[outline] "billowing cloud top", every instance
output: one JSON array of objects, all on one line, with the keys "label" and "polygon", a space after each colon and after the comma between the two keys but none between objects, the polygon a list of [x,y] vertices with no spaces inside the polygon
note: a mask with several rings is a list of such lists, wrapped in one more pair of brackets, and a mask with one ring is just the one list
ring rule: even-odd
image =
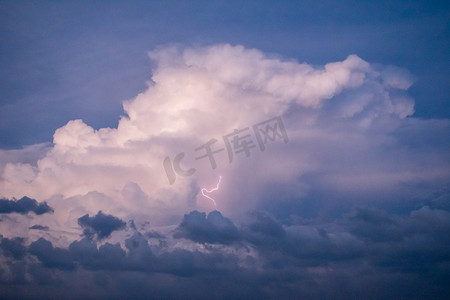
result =
[{"label": "billowing cloud top", "polygon": [[[132,280],[121,282],[120,275],[111,279],[129,287],[134,280],[146,282],[145,274],[171,274],[178,288],[195,286],[190,295],[198,298],[202,290],[199,283],[212,274],[227,283],[237,271],[241,282],[234,297],[245,294],[245,282],[254,282],[255,288],[248,293],[255,297],[289,298],[301,292],[307,298],[326,298],[329,294],[308,292],[305,284],[295,284],[306,276],[329,287],[336,287],[338,274],[376,274],[361,280],[361,286],[370,281],[387,282],[391,278],[378,268],[403,271],[411,264],[392,261],[392,255],[403,255],[408,247],[418,255],[426,251],[418,245],[422,237],[437,248],[431,267],[448,261],[446,246],[436,239],[446,235],[442,231],[430,233],[433,228],[449,228],[448,184],[450,175],[447,134],[450,126],[448,120],[420,120],[412,117],[415,105],[407,93],[413,78],[405,69],[368,63],[356,55],[350,55],[342,61],[316,66],[265,54],[258,50],[224,44],[200,48],[161,47],[148,54],[156,65],[146,91],[124,103],[124,113],[116,128],[94,129],[80,120],[73,120],[55,131],[52,145],[33,146],[20,151],[0,152],[0,196],[6,199],[30,197],[46,202],[55,212],[50,215],[29,216],[9,202],[0,222],[3,236],[1,245],[4,256],[16,262],[33,257],[39,261],[24,267],[37,285],[37,273],[76,272],[107,270],[131,275]],[[150,280],[162,289],[151,292],[168,297],[175,296],[163,288],[169,285],[166,277],[157,275]],[[267,283],[285,285],[287,294],[279,293],[278,287]],[[7,274],[22,274],[11,266]],[[41,211],[36,203],[28,211]],[[207,298],[218,296],[210,291]],[[424,264],[418,270],[431,266]]]},{"label": "billowing cloud top", "polygon": [[[267,56],[257,50],[237,46],[219,45],[199,49],[162,48],[151,52],[150,56],[157,64],[147,91],[124,103],[125,115],[120,120],[117,128],[102,128],[96,131],[81,120],[74,120],[55,131],[52,149],[35,165],[18,163],[5,165],[1,187],[3,197],[21,197],[25,195],[41,199],[47,199],[55,195],[61,195],[66,198],[95,191],[113,197],[122,210],[122,202],[126,202],[132,211],[137,205],[147,207],[172,198],[175,206],[179,206],[180,197],[185,198],[190,192],[191,183],[187,179],[168,192],[167,179],[162,164],[164,157],[191,150],[210,140],[280,115],[287,121],[289,135],[295,142],[300,137],[315,135],[318,139],[328,132],[316,133],[323,127],[335,122],[349,124],[361,130],[367,129],[373,121],[389,118],[403,118],[413,113],[413,102],[402,92],[412,84],[408,72],[391,66],[385,67],[372,66],[355,55],[351,55],[342,62],[329,63],[323,67],[314,67],[307,64]],[[134,197],[142,192],[151,198],[143,200]],[[89,211],[95,213],[101,207],[95,207]],[[117,206],[110,201],[111,208]]]}]

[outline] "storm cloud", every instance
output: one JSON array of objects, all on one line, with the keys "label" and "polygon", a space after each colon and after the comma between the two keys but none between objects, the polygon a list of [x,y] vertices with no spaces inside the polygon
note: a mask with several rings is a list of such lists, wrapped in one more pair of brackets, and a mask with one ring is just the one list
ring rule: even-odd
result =
[{"label": "storm cloud", "polygon": [[[143,92],[123,103],[124,113],[115,128],[94,128],[78,118],[55,130],[52,145],[32,161],[20,162],[14,154],[14,161],[5,161],[0,182],[1,199],[2,259],[0,281],[8,298],[27,298],[25,288],[9,289],[13,282],[32,286],[40,296],[55,295],[101,298],[195,298],[199,299],[242,298],[382,298],[439,298],[447,294],[450,225],[449,192],[448,120],[424,120],[413,117],[414,101],[408,93],[414,78],[408,71],[399,67],[371,63],[352,53],[344,59],[319,66],[267,54],[259,50],[224,43],[205,47],[170,46],[157,48],[148,54],[154,63],[151,80]],[[285,129],[265,138],[264,148],[256,133]],[[26,197],[16,201],[6,199],[26,195],[47,201],[40,204]],[[277,126],[254,130],[269,120],[277,120]],[[229,137],[246,143],[230,143]],[[207,145],[214,156],[208,158]]]},{"label": "storm cloud", "polygon": [[[128,284],[120,279],[133,273],[145,281],[153,277],[162,279],[165,274],[174,276],[172,292],[164,291],[173,298],[182,298],[179,294],[184,282],[192,284],[191,289],[183,293],[184,297],[219,298],[226,294],[235,297],[259,296],[266,298],[275,298],[281,294],[288,297],[300,294],[315,298],[321,298],[336,294],[353,298],[360,298],[368,292],[358,286],[363,285],[370,290],[370,295],[383,298],[401,295],[410,298],[437,297],[445,295],[449,290],[440,284],[446,281],[449,273],[446,264],[450,259],[448,237],[450,214],[444,211],[424,207],[404,215],[397,215],[362,207],[331,223],[292,225],[284,225],[262,213],[252,213],[250,224],[239,224],[239,234],[245,237],[237,244],[217,247],[213,246],[202,249],[176,248],[170,249],[151,242],[143,235],[136,233],[125,240],[125,249],[119,244],[106,243],[101,245],[87,238],[72,242],[68,248],[54,247],[51,242],[41,238],[27,246],[19,239],[11,240],[3,238],[1,245],[4,258],[13,262],[21,261],[25,272],[47,272],[50,277],[59,272],[63,279],[76,276],[76,284],[97,285],[82,277],[85,272],[97,272],[99,277],[104,271],[114,275],[105,285]],[[379,239],[379,232],[386,231],[386,226],[399,234],[396,238]],[[218,281],[216,289],[205,290],[203,286],[208,277]],[[365,229],[354,233],[354,228],[371,226],[378,223],[378,231]],[[25,258],[30,255],[38,257],[41,267]],[[237,280],[241,283],[233,284],[233,290],[225,291],[221,288]],[[122,292],[112,289],[109,296],[120,297]],[[188,219],[202,214],[198,212],[190,212]],[[49,288],[47,284],[35,286],[38,290]],[[151,294],[157,291],[149,288],[140,291]],[[344,289],[338,290],[337,283],[344,284]],[[7,269],[11,272],[14,264],[8,264]],[[415,289],[408,289],[409,284],[417,285]],[[387,217],[391,222],[378,222]],[[401,279],[407,284],[398,286]],[[350,285],[350,279],[359,283]],[[263,228],[270,228],[265,235]],[[8,280],[3,274],[2,281]]]},{"label": "storm cloud", "polygon": [[185,215],[174,236],[176,238],[186,238],[201,243],[209,243],[213,244],[217,243],[222,244],[229,244],[240,239],[239,234],[237,229],[233,223],[227,218],[222,216],[222,214],[218,211],[212,211],[206,217],[206,214],[198,211],[194,211],[186,215]]}]

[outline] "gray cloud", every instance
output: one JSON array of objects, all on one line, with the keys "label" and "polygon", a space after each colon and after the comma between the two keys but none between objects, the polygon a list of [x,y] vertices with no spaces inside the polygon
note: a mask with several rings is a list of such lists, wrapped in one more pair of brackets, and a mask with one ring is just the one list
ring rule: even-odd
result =
[{"label": "gray cloud", "polygon": [[223,244],[231,244],[239,239],[239,234],[237,229],[233,223],[227,218],[222,216],[222,214],[218,211],[214,211],[209,213],[207,217],[205,213],[194,211],[186,215],[185,215],[174,236],[176,238],[186,238],[200,243]]},{"label": "gray cloud", "polygon": [[100,211],[95,216],[91,217],[87,214],[79,218],[78,219],[78,224],[84,229],[83,234],[91,238],[93,238],[95,234],[99,240],[109,237],[112,232],[118,230],[124,229],[126,227],[126,223],[120,219],[115,216],[104,214]]},{"label": "gray cloud", "polygon": [[[174,246],[163,248],[151,243],[145,235],[135,232],[123,241],[125,249],[118,243],[97,244],[94,240],[86,238],[72,242],[67,249],[53,246],[51,242],[41,238],[25,247],[24,239],[2,239],[1,247],[5,260],[12,262],[4,266],[9,274],[15,274],[15,280],[21,284],[33,284],[39,291],[41,283],[38,279],[28,283],[25,276],[28,272],[32,278],[41,274],[69,279],[76,278],[74,284],[84,284],[96,289],[106,289],[110,286],[120,286],[119,290],[111,288],[104,298],[122,295],[122,288],[134,286],[123,278],[133,278],[143,283],[158,282],[159,289],[148,288],[148,283],[129,291],[143,298],[159,293],[178,300],[183,289],[187,284],[191,289],[182,295],[202,299],[220,298],[225,295],[229,298],[241,298],[251,295],[270,299],[299,297],[312,298],[327,298],[336,295],[351,299],[376,297],[382,299],[407,298],[442,297],[449,291],[444,283],[448,277],[450,217],[449,212],[424,206],[405,215],[393,214],[383,210],[361,207],[330,223],[310,223],[285,225],[263,212],[255,212],[239,227],[218,212],[208,215],[195,211],[185,215],[177,232],[198,243],[209,243],[210,247],[181,248]],[[217,228],[233,228],[233,238],[240,236],[239,243],[230,243],[230,238],[224,238],[224,231]],[[89,280],[93,274],[110,278],[103,283]],[[27,253],[37,257],[42,266],[31,263],[27,258]],[[14,279],[6,279],[5,274],[0,275],[4,284]],[[226,290],[224,286],[233,286],[233,292]],[[208,231],[204,228],[208,225],[216,227]],[[45,286],[53,286],[55,281],[47,282]],[[382,238],[388,232],[395,233]]]},{"label": "gray cloud", "polygon": [[164,239],[165,237],[165,236],[161,234],[156,231],[151,231],[144,234],[149,238],[153,238]]},{"label": "gray cloud", "polygon": [[24,238],[22,238],[17,237],[11,239],[5,238],[1,238],[1,240],[0,247],[3,252],[5,256],[13,257],[14,259],[19,260],[23,258],[26,253],[26,248],[24,244]]},{"label": "gray cloud", "polygon": [[263,212],[255,212],[250,215],[254,218],[247,226],[245,233],[245,238],[253,244],[258,245],[270,245],[274,246],[284,239],[286,235],[286,232],[282,225],[267,214]]},{"label": "gray cloud", "polygon": [[403,235],[400,230],[398,222],[390,215],[384,211],[367,208],[357,208],[346,218],[346,223],[351,233],[363,239],[373,242],[380,242],[399,241],[403,239]]},{"label": "gray cloud", "polygon": [[126,254],[119,244],[106,243],[98,248],[96,243],[89,239],[84,238],[80,241],[74,241],[69,248],[70,252],[73,256],[81,265],[87,269],[98,270],[123,270],[127,268],[126,260]]},{"label": "gray cloud", "polygon": [[29,252],[37,257],[46,267],[67,270],[71,270],[75,268],[75,265],[72,259],[70,252],[66,249],[59,248],[57,247],[53,247],[52,243],[43,238],[41,238],[36,241],[30,244],[29,248]]},{"label": "gray cloud", "polygon": [[0,213],[15,213],[26,214],[29,212],[33,212],[37,215],[41,215],[41,214],[53,212],[53,209],[49,206],[48,206],[46,202],[42,203],[38,203],[36,200],[25,196],[18,200],[0,199]]},{"label": "gray cloud", "polygon": [[36,224],[37,225],[34,225],[30,227],[29,228],[29,229],[36,230],[48,231],[49,229],[49,227],[48,226],[44,226]]}]

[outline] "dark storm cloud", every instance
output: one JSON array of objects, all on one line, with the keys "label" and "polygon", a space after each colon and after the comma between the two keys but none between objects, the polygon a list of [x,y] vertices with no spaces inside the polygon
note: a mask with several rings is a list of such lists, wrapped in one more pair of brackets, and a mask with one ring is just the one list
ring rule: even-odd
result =
[{"label": "dark storm cloud", "polygon": [[347,217],[346,222],[351,233],[362,239],[374,242],[379,242],[400,241],[403,237],[401,231],[400,232],[398,222],[390,215],[384,211],[367,208],[357,208]]},{"label": "dark storm cloud", "polygon": [[45,203],[47,202],[39,203],[34,199],[25,196],[21,199],[17,200],[0,199],[0,213],[15,213],[26,214],[29,212],[33,212],[37,215],[41,215],[41,214],[53,212],[53,209],[49,206]]},{"label": "dark storm cloud", "polygon": [[174,235],[175,238],[185,238],[200,243],[223,244],[231,244],[239,239],[239,234],[237,229],[233,223],[227,218],[222,216],[221,212],[215,211],[208,214],[208,217],[204,212],[193,211],[192,212],[184,216],[183,220],[179,226],[177,231]]},{"label": "dark storm cloud", "polygon": [[91,270],[139,271],[146,273],[165,273],[185,277],[207,272],[222,272],[231,268],[235,267],[236,257],[232,256],[224,255],[220,253],[205,253],[176,248],[171,251],[164,252],[160,254],[153,253],[147,240],[141,234],[137,234],[124,241],[127,252],[118,244],[114,244],[106,243],[98,248],[95,242],[89,239],[85,238],[80,241],[75,241],[70,245],[69,250],[73,258],[85,268]]},{"label": "dark storm cloud", "polygon": [[[364,238],[371,236],[377,237],[367,239],[373,243],[373,248],[378,250],[373,252],[373,264],[377,266],[387,268],[392,271],[413,272],[422,272],[424,273],[435,272],[440,269],[447,272],[450,271],[450,269],[444,265],[450,261],[450,213],[442,210],[430,208],[426,206],[412,212],[407,217],[401,216],[392,217],[396,223],[381,223],[377,224],[378,230],[371,230],[364,232]],[[380,233],[394,232],[384,240],[379,239]],[[367,224],[360,224],[361,227],[368,228]],[[361,231],[357,233],[361,235]],[[394,239],[390,238],[394,235]]]},{"label": "dark storm cloud", "polygon": [[284,239],[286,234],[285,230],[281,224],[267,214],[263,212],[255,212],[251,214],[254,220],[244,229],[244,235],[246,240],[253,244],[258,246],[261,245],[268,246],[272,247],[280,244]]},{"label": "dark storm cloud", "polygon": [[247,243],[257,251],[265,260],[268,267],[284,268],[289,266],[306,267],[314,267],[339,261],[343,262],[359,258],[364,254],[363,243],[359,241],[353,236],[342,234],[330,233],[319,225],[285,226],[266,213],[262,212],[256,212],[251,214],[253,219],[250,223],[244,226],[241,233]]},{"label": "dark storm cloud", "polygon": [[[147,236],[138,232],[124,241],[125,249],[119,244],[106,243],[100,246],[95,240],[87,238],[74,242],[66,249],[53,246],[51,242],[41,238],[31,243],[27,250],[22,238],[9,239],[3,238],[0,246],[9,271],[2,275],[2,282],[23,282],[27,271],[37,285],[40,281],[36,278],[44,274],[49,277],[61,272],[58,276],[78,276],[76,282],[102,288],[99,280],[83,279],[84,269],[98,276],[107,276],[111,286],[127,286],[143,298],[154,295],[155,289],[137,287],[130,282],[125,283],[123,278],[139,278],[144,287],[151,281],[161,287],[159,292],[172,298],[179,298],[181,294],[205,299],[217,298],[226,294],[231,298],[242,298],[251,295],[271,299],[303,296],[307,298],[330,298],[337,295],[342,298],[351,299],[374,297],[381,299],[408,298],[442,298],[449,291],[444,283],[448,281],[450,257],[450,212],[425,206],[408,214],[398,215],[379,209],[360,207],[330,223],[313,222],[300,225],[284,225],[267,213],[257,212],[250,214],[250,220],[238,228],[218,211],[208,215],[195,211],[186,215],[178,228],[177,234],[197,242],[211,244],[202,250],[161,247],[150,243]],[[28,252],[43,264],[31,264],[26,258]],[[227,291],[224,286],[233,286],[233,292]],[[189,292],[181,293],[185,286],[189,286]],[[233,239],[227,234],[228,230],[232,232]],[[53,280],[44,283],[52,286]],[[239,238],[239,243],[229,243]],[[112,289],[110,296],[118,291]],[[208,231],[206,225],[214,227]],[[218,289],[211,289],[211,283]]]},{"label": "dark storm cloud", "polygon": [[357,208],[339,223],[348,230],[352,234],[370,244],[388,244],[392,245],[397,244],[407,243],[419,237],[423,240],[426,239],[430,242],[435,241],[443,244],[450,243],[450,238],[448,234],[450,231],[450,212],[438,209],[433,209],[427,206],[423,206],[422,208],[412,211],[407,216],[390,214],[385,211],[371,208]]},{"label": "dark storm cloud", "polygon": [[24,239],[22,238],[17,237],[11,239],[5,238],[1,238],[0,248],[6,257],[12,257],[17,260],[18,260],[22,259],[25,255],[27,250],[25,246],[24,245]]},{"label": "dark storm cloud", "polygon": [[200,252],[196,250],[192,251],[177,248],[172,251],[164,253],[159,257],[158,268],[160,272],[172,274],[185,277],[186,276],[192,277],[193,276],[201,276],[207,274],[229,274],[231,271],[239,269],[237,255],[221,253],[218,251],[213,251],[209,253]]},{"label": "dark storm cloud", "polygon": [[115,216],[104,214],[100,211],[95,216],[91,217],[87,214],[83,216],[78,219],[78,224],[84,229],[83,234],[92,239],[96,235],[99,240],[109,237],[112,232],[118,230],[125,229],[126,223],[120,219]]},{"label": "dark storm cloud", "polygon": [[41,238],[36,241],[30,244],[29,248],[29,252],[37,257],[46,267],[50,268],[54,268],[66,270],[71,270],[75,268],[75,265],[72,259],[71,253],[66,249],[61,248],[53,247],[52,243],[43,238]]},{"label": "dark storm cloud", "polygon": [[80,241],[74,241],[69,247],[70,252],[73,256],[84,268],[92,270],[122,270],[126,268],[126,261],[125,263],[126,254],[119,244],[106,243],[98,248],[96,243],[89,239],[85,238]]}]

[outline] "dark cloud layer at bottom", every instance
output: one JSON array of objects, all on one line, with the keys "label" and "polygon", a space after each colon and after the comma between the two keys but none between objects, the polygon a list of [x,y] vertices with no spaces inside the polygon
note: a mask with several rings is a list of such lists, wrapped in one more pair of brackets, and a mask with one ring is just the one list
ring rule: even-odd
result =
[{"label": "dark cloud layer at bottom", "polygon": [[40,299],[57,296],[62,299],[146,299],[150,298],[193,299],[291,299],[295,298],[316,299],[320,298],[357,299],[444,299],[450,292],[448,285],[450,281],[450,212],[424,206],[407,214],[399,215],[373,208],[356,208],[331,223],[312,222],[299,225],[285,225],[263,212],[251,213],[246,223],[237,225],[216,211],[207,216],[197,211],[187,214],[176,231],[190,247],[182,248],[169,248],[150,239],[137,231],[124,241],[125,249],[119,244],[105,243],[99,246],[95,240],[86,238],[72,242],[68,248],[59,248],[42,238],[27,245],[24,239],[3,237],[0,244],[3,264],[0,271],[2,299]]}]

